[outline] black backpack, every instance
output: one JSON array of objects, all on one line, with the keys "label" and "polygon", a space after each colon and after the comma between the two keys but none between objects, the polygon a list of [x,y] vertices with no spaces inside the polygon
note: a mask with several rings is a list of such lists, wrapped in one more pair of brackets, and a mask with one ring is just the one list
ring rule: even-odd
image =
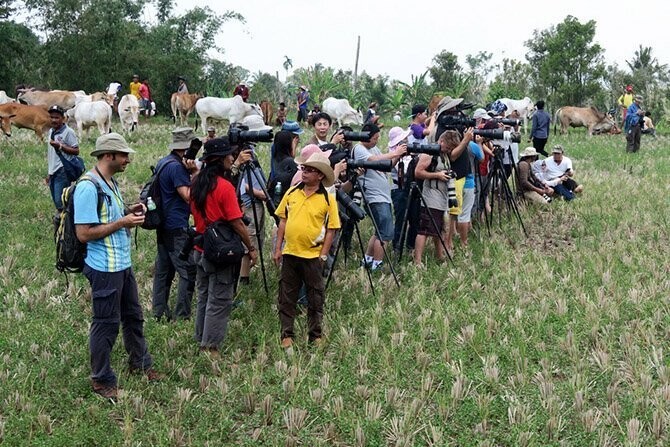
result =
[{"label": "black backpack", "polygon": [[97,206],[98,216],[100,216],[101,207],[106,196],[97,180],[87,175],[84,175],[78,179],[76,183],[64,190],[62,194],[63,208],[61,212],[59,225],[55,233],[56,255],[56,267],[60,272],[67,273],[77,273],[82,271],[84,266],[84,262],[87,252],[87,244],[79,241],[76,234],[76,229],[74,221],[74,195],[77,185],[83,181],[90,181],[95,185],[97,193]]},{"label": "black backpack", "polygon": [[157,169],[152,166],[150,168],[152,172],[151,178],[146,182],[141,191],[139,197],[140,202],[146,205],[150,196],[155,204],[155,210],[147,210],[144,222],[141,226],[143,229],[150,230],[155,230],[161,227],[165,220],[165,214],[164,205],[162,201],[159,179],[159,175],[168,164],[173,163],[173,160],[168,160]]},{"label": "black backpack", "polygon": [[[417,155],[412,157],[411,161],[410,161],[405,169],[403,189],[409,192],[410,185],[414,181],[422,192],[424,180],[415,178],[415,170],[418,163],[420,157]],[[434,172],[438,162],[438,156],[432,156],[431,162],[427,170],[430,172]]]}]

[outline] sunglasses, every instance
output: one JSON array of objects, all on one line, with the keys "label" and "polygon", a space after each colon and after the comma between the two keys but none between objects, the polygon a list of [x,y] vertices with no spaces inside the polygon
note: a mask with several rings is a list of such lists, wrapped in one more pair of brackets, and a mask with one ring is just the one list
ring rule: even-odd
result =
[{"label": "sunglasses", "polygon": [[302,169],[303,172],[312,173],[318,173],[321,172],[317,169],[307,166],[303,166]]}]

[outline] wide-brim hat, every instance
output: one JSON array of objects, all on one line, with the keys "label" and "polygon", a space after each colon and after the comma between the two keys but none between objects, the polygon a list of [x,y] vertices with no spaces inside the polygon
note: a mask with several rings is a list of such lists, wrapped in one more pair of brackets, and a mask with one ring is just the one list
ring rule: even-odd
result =
[{"label": "wide-brim hat", "polygon": [[634,100],[637,101],[641,102],[643,101],[643,97],[640,95],[635,95]]},{"label": "wide-brim hat", "polygon": [[308,166],[316,169],[321,172],[324,176],[324,178],[321,182],[325,187],[329,187],[333,185],[335,180],[334,176],[334,172],[327,157],[325,157],[323,153],[319,152],[311,155],[308,160],[301,164],[304,166]]},{"label": "wide-brim hat", "polygon": [[204,146],[204,150],[203,155],[200,159],[200,161],[207,162],[207,160],[216,157],[224,157],[235,152],[235,148],[230,145],[227,135],[222,137],[216,138],[207,141]]},{"label": "wide-brim hat", "polygon": [[169,145],[169,150],[184,150],[189,148],[191,144],[191,141],[195,139],[196,137],[192,129],[187,127],[177,128],[172,131],[172,137],[173,141]]},{"label": "wide-brim hat", "polygon": [[290,132],[294,134],[299,135],[303,133],[304,131],[296,121],[285,121],[282,125],[281,130]]},{"label": "wide-brim hat", "polygon": [[272,126],[265,125],[263,118],[259,115],[250,115],[245,117],[244,117],[241,123],[249,128],[248,131],[262,131],[271,130]]},{"label": "wide-brim hat", "polygon": [[300,86],[299,88],[305,91],[306,91],[308,90],[306,86],[304,85],[300,85]]},{"label": "wide-brim hat", "polygon": [[108,133],[97,138],[95,146],[95,150],[90,153],[91,156],[96,157],[99,155],[107,153],[121,153],[132,154],[136,152],[129,147],[123,136],[117,133]]},{"label": "wide-brim hat", "polygon": [[437,108],[436,108],[438,117],[442,113],[446,111],[450,110],[454,108],[463,102],[464,98],[452,98],[449,96],[445,96],[438,104]]},{"label": "wide-brim hat", "polygon": [[313,154],[317,153],[321,153],[328,159],[332,153],[332,149],[323,151],[321,147],[315,144],[309,144],[303,147],[299,155],[295,159],[296,164],[304,164]]},{"label": "wide-brim hat", "polygon": [[537,156],[539,155],[535,148],[533,147],[526,147],[519,155],[520,158],[531,157]]},{"label": "wide-brim hat", "polygon": [[410,129],[403,129],[397,126],[390,129],[389,134],[389,147],[394,147],[398,145],[402,141],[408,137],[412,132]]}]

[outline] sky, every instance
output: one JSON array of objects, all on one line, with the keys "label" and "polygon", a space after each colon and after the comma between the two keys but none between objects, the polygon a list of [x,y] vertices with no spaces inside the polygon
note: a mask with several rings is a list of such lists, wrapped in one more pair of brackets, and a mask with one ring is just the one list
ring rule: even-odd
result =
[{"label": "sky", "polygon": [[196,6],[208,5],[213,11],[220,13],[230,9],[242,13],[247,23],[226,22],[215,42],[224,49],[224,54],[212,54],[217,58],[255,72],[279,73],[280,79],[285,80],[286,73],[282,65],[287,55],[293,62],[293,68],[313,66],[316,62],[337,69],[354,70],[357,35],[361,38],[359,73],[364,71],[373,76],[379,74],[406,82],[414,75],[422,74],[431,64],[432,58],[444,49],[456,54],[460,65],[466,69],[465,55],[486,51],[493,54],[492,64],[500,63],[505,57],[526,62],[524,42],[532,38],[534,30],[544,30],[563,21],[567,15],[573,15],[583,24],[592,19],[597,23],[594,41],[603,47],[606,64],[616,63],[620,69],[627,69],[626,60],[631,60],[640,45],[653,48],[652,54],[662,64],[670,64],[669,28],[670,2],[655,0],[635,2],[596,1],[588,0],[531,1],[527,0],[497,1],[481,0],[472,3],[465,1],[425,1],[416,3],[395,1],[313,0],[245,0],[241,2],[220,1],[207,3],[193,0],[176,0],[176,13],[181,13]]}]

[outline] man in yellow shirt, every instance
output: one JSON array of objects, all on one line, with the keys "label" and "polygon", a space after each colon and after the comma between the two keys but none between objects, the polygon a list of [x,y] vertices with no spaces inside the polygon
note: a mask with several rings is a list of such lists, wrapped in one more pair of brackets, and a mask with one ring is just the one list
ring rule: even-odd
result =
[{"label": "man in yellow shirt", "polygon": [[340,228],[340,223],[336,198],[325,189],[334,184],[334,173],[327,158],[321,153],[314,153],[302,166],[302,181],[296,186],[288,190],[277,207],[276,214],[281,220],[278,227],[276,247],[273,257],[276,264],[281,266],[278,306],[281,329],[281,346],[286,349],[292,346],[294,335],[294,322],[299,291],[304,280],[308,297],[308,340],[318,345],[321,341],[322,331],[323,308],[325,296],[325,282],[322,274],[336,230]]},{"label": "man in yellow shirt", "polygon": [[632,85],[627,85],[623,94],[618,98],[618,103],[622,109],[622,126],[625,121],[628,107],[633,103],[634,98],[633,89]]},{"label": "man in yellow shirt", "polygon": [[139,91],[142,84],[140,83],[139,76],[135,73],[132,77],[132,81],[129,86],[130,90],[130,94],[134,95],[139,101],[141,98]]}]

